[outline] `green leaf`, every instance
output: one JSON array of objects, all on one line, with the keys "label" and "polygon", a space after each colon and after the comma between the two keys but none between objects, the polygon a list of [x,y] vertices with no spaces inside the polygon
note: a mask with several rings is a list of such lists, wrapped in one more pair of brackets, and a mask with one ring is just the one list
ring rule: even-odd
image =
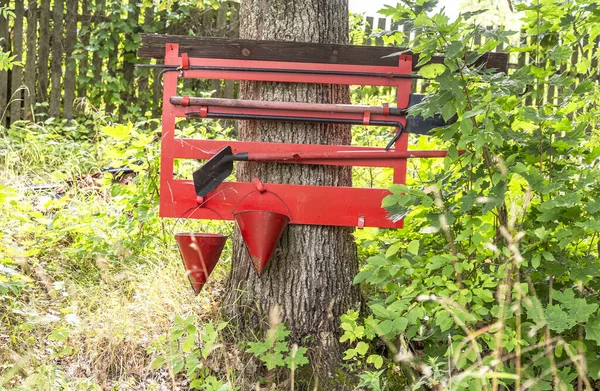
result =
[{"label": "green leaf", "polygon": [[544,315],[544,311],[541,303],[537,297],[528,297],[522,302],[527,310],[527,317],[536,323],[536,328],[539,329],[547,324]]},{"label": "green leaf", "polygon": [[391,206],[396,204],[399,201],[400,197],[399,195],[393,194],[391,195],[389,195],[383,198],[382,203],[382,208],[387,208]]},{"label": "green leaf", "polygon": [[195,345],[195,334],[188,334],[186,337],[185,341],[183,342],[182,347],[183,352],[190,352]]},{"label": "green leaf", "polygon": [[578,73],[582,74],[587,73],[590,68],[590,64],[591,66],[590,60],[586,57],[584,57],[579,59],[579,62],[576,63],[576,68],[578,72]]},{"label": "green leaf", "polygon": [[374,355],[369,355],[367,358],[367,363],[369,363],[373,364],[376,369],[380,369],[382,367],[383,363],[383,358],[379,355],[372,354]]},{"label": "green leaf", "polygon": [[560,62],[566,61],[570,59],[573,53],[572,49],[566,46],[557,46],[555,47],[549,51],[549,57],[555,61]]},{"label": "green leaf", "polygon": [[373,312],[374,315],[378,317],[386,319],[389,318],[389,314],[385,307],[380,304],[373,304],[369,306]]},{"label": "green leaf", "polygon": [[349,349],[345,351],[345,355],[343,359],[345,360],[349,360],[356,356],[357,353],[355,349]]},{"label": "green leaf", "polygon": [[417,240],[412,240],[408,245],[407,250],[412,254],[417,255],[419,250],[420,242]]},{"label": "green leaf", "polygon": [[589,320],[584,327],[586,335],[585,339],[595,341],[597,345],[600,345],[600,314],[597,313],[594,317]]},{"label": "green leaf", "polygon": [[414,26],[433,26],[433,21],[429,18],[425,12],[422,12],[415,18],[413,22]]},{"label": "green leaf", "polygon": [[393,322],[394,330],[398,333],[403,333],[406,329],[407,327],[409,322],[407,318],[403,317],[397,317]]},{"label": "green leaf", "polygon": [[586,300],[582,298],[576,298],[573,289],[566,289],[562,292],[558,291],[554,293],[554,299],[562,304],[564,309],[568,311],[570,317],[574,322],[579,323],[587,322],[590,317],[598,308],[598,304],[594,303],[588,304]]},{"label": "green leaf", "polygon": [[158,355],[160,356],[155,357],[151,364],[151,368],[156,370],[162,368],[162,367],[166,362],[165,357],[162,355]]},{"label": "green leaf", "polygon": [[534,230],[535,235],[541,240],[543,240],[547,237],[550,232],[550,231],[547,230],[546,227],[542,226]]},{"label": "green leaf", "polygon": [[464,47],[464,46],[463,42],[459,41],[453,41],[447,46],[446,51],[446,57],[452,59],[456,57],[461,51]]},{"label": "green leaf", "polygon": [[541,262],[541,254],[537,253],[538,254],[534,254],[531,260],[531,264],[534,269],[536,269],[540,266]]},{"label": "green leaf", "polygon": [[288,368],[294,370],[299,367],[303,365],[310,363],[306,356],[307,348],[305,347],[298,347],[296,348],[292,348],[288,357],[284,360]]},{"label": "green leaf", "polygon": [[563,350],[563,344],[561,343],[557,343],[557,345],[555,347],[555,356],[559,358],[562,356]]},{"label": "green leaf", "polygon": [[368,350],[369,349],[369,345],[366,343],[362,341],[361,341],[357,344],[356,348],[356,351],[359,355],[364,356]]},{"label": "green leaf", "polygon": [[402,243],[403,242],[399,241],[394,243],[387,249],[386,253],[386,257],[390,257],[394,255],[398,252],[402,245]]},{"label": "green leaf", "polygon": [[180,373],[183,369],[185,364],[185,362],[183,358],[180,359],[174,363],[173,368],[173,373],[176,374]]},{"label": "green leaf", "polygon": [[448,311],[439,311],[436,315],[436,320],[435,324],[440,327],[440,328],[442,332],[446,331],[450,329],[454,323],[454,320]]},{"label": "green leaf", "polygon": [[463,119],[466,119],[471,118],[484,113],[485,111],[486,110],[482,108],[478,108],[465,112],[463,115]]},{"label": "green leaf", "polygon": [[418,74],[427,79],[432,79],[437,77],[442,74],[446,70],[446,66],[442,64],[427,64],[419,69],[419,70]]},{"label": "green leaf", "polygon": [[376,331],[379,336],[382,336],[390,333],[393,329],[393,325],[392,321],[388,319],[381,322],[376,326]]},{"label": "green leaf", "polygon": [[409,192],[409,188],[405,185],[401,184],[394,184],[389,187],[389,191],[395,194],[400,195],[400,194]]},{"label": "green leaf", "polygon": [[563,311],[561,306],[552,304],[551,304],[545,309],[544,314],[547,324],[550,329],[559,333],[570,329],[576,325],[576,323],[567,313]]},{"label": "green leaf", "polygon": [[251,353],[256,357],[257,357],[269,350],[269,346],[267,343],[263,342],[250,342],[249,344],[250,348],[246,352]]},{"label": "green leaf", "polygon": [[108,126],[103,126],[101,129],[102,133],[104,133],[109,136],[117,140],[121,141],[125,141],[131,139],[131,132],[133,128],[131,123],[127,124],[128,125],[119,124]]}]

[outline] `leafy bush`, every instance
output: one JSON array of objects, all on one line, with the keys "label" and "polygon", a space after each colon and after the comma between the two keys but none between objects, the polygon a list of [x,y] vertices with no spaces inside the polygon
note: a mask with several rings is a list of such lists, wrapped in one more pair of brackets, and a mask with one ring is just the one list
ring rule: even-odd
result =
[{"label": "leafy bush", "polygon": [[[380,253],[373,252],[354,281],[369,287],[368,316],[351,312],[342,317],[343,339],[351,344],[345,358],[365,368],[362,385],[372,389],[395,388],[403,385],[416,390],[426,386],[442,389],[497,389],[501,385],[510,389],[571,389],[578,383],[591,390],[600,378],[598,362],[600,316],[597,290],[598,262],[598,213],[600,137],[594,108],[600,98],[600,91],[586,56],[571,65],[571,54],[584,49],[582,31],[590,34],[590,43],[599,33],[592,27],[600,17],[595,2],[519,4],[533,41],[530,47],[511,47],[513,33],[499,29],[487,30],[469,21],[473,14],[462,14],[455,22],[432,10],[435,2],[419,2],[385,8],[384,13],[420,32],[408,44],[401,32],[387,32],[388,38],[419,53],[421,65],[439,51],[445,54],[444,63],[421,66],[419,73],[430,81],[429,98],[412,111],[426,116],[440,112],[446,120],[456,115],[459,121],[438,131],[435,138],[449,149],[449,156],[440,164],[421,162],[418,179],[405,185],[393,185],[382,204],[394,219],[406,218],[405,230],[369,238],[372,247],[384,248]],[[487,71],[472,65],[484,52],[500,45],[509,45],[509,52],[529,52],[536,60],[506,75]],[[484,36],[485,42],[474,54],[466,48],[476,35]],[[560,90],[560,100],[546,99],[547,86]]]}]

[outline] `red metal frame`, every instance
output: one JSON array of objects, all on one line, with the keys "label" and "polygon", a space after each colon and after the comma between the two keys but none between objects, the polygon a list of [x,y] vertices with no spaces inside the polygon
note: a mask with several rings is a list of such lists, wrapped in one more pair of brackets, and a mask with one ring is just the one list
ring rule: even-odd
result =
[{"label": "red metal frame", "polygon": [[[268,191],[257,191],[257,183],[227,182],[221,184],[204,198],[203,205],[199,206],[192,181],[173,179],[173,159],[207,159],[226,145],[232,146],[234,152],[266,153],[271,152],[325,152],[343,149],[349,151],[374,151],[382,148],[345,146],[290,144],[184,139],[174,137],[176,117],[186,117],[186,113],[209,109],[205,106],[183,106],[170,104],[170,98],[177,95],[178,78],[199,78],[304,83],[386,86],[397,87],[397,108],[407,108],[411,89],[411,80],[407,78],[355,75],[346,76],[303,73],[309,71],[329,71],[394,75],[411,75],[413,58],[409,55],[399,55],[397,67],[348,65],[196,58],[188,58],[186,54],[179,55],[178,44],[166,44],[165,65],[181,67],[178,71],[164,72],[160,188],[160,215],[164,217],[233,220],[232,210],[263,209],[289,215],[291,224],[304,224],[370,227],[401,228],[403,221],[392,222],[388,219],[385,210],[381,208],[381,201],[389,192],[385,189],[298,185],[284,184],[263,184]],[[351,162],[323,160],[313,160],[300,163],[381,167],[390,167],[394,169],[394,183],[406,183],[406,158],[395,161],[366,159]],[[364,116],[364,121],[380,119],[388,120],[392,117],[405,127],[405,117],[372,114]],[[395,145],[395,151],[408,151],[408,134],[401,135]],[[298,116],[298,111],[260,110],[261,114]],[[185,70],[189,66],[227,67],[229,70]],[[252,72],[246,69],[285,69],[290,73],[264,72]],[[240,109],[222,107],[210,108],[230,113],[241,113]],[[303,112],[303,116],[323,117],[323,112]],[[337,113],[334,118],[346,118],[346,114]],[[242,109],[247,113],[257,109]],[[350,114],[353,120],[357,114]],[[292,73],[296,69],[302,73]]]}]

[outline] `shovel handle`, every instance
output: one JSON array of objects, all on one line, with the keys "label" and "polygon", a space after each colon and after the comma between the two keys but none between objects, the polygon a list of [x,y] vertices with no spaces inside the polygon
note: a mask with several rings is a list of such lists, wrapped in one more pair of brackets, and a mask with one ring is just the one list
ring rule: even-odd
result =
[{"label": "shovel handle", "polygon": [[342,104],[324,104],[297,102],[280,102],[249,100],[235,99],[213,98],[189,97],[174,96],[169,99],[172,105],[192,106],[208,106],[227,107],[244,109],[245,108],[258,109],[300,111],[344,113],[362,114],[366,112],[373,114],[402,116],[407,114],[406,110],[395,107],[391,107],[387,104],[383,106],[350,105]]},{"label": "shovel handle", "polygon": [[[319,160],[358,160],[360,159],[389,160],[415,158],[442,158],[448,155],[448,151],[442,151],[420,150],[416,151],[345,151],[321,152],[277,153],[279,152],[267,153],[253,153],[235,154],[241,157],[234,160],[263,161],[296,161]],[[465,153],[460,151],[459,154]]]}]

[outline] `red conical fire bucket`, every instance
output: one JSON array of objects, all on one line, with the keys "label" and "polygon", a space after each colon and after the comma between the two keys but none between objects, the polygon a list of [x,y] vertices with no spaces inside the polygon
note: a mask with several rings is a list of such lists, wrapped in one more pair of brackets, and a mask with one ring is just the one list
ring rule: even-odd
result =
[{"label": "red conical fire bucket", "polygon": [[177,233],[175,235],[187,274],[190,282],[195,293],[198,294],[201,290],[218,261],[225,244],[227,235],[204,233]]},{"label": "red conical fire bucket", "polygon": [[269,211],[254,210],[234,213],[233,215],[237,223],[251,260],[260,278],[262,273],[268,264],[281,237],[290,220],[288,216],[283,214]]}]

